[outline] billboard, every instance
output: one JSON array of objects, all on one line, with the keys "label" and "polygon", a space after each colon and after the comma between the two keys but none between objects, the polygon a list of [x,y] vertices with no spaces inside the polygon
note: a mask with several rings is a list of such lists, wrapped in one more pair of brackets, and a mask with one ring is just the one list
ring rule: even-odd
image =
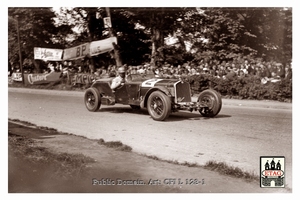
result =
[{"label": "billboard", "polygon": [[46,60],[49,61],[60,61],[62,60],[63,50],[64,49],[54,49],[46,48],[34,47],[34,59]]},{"label": "billboard", "polygon": [[89,55],[90,51],[90,48],[89,50],[90,43],[86,43],[79,45],[75,47],[65,49],[64,51],[63,60],[72,60],[82,58],[88,55]]},{"label": "billboard", "polygon": [[117,38],[115,37],[111,37],[106,39],[105,39],[82,44],[71,48],[63,49],[65,50],[59,49],[54,49],[44,48],[34,47],[34,59],[38,59],[50,61],[73,60],[83,58],[88,55],[91,56],[95,56],[104,53],[108,52],[114,49],[113,44],[113,43],[117,44]]},{"label": "billboard", "polygon": [[49,72],[51,73],[41,74],[43,73],[37,74],[24,74],[24,78],[25,84],[35,85],[38,84],[43,84],[58,81],[60,78],[62,74],[61,72]]},{"label": "billboard", "polygon": [[90,43],[90,54],[91,56],[95,56],[100,54],[108,52],[114,49],[113,44],[113,43],[117,44],[117,38],[115,37],[111,37],[103,40],[95,41],[94,41]]}]

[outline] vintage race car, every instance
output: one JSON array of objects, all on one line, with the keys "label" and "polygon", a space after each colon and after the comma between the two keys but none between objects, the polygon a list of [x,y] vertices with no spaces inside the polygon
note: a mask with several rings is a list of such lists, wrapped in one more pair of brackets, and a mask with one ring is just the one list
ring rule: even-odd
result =
[{"label": "vintage race car", "polygon": [[101,104],[106,105],[122,104],[129,105],[134,109],[147,108],[148,112],[153,119],[158,121],[162,121],[169,117],[171,112],[176,112],[180,110],[199,111],[202,116],[209,117],[214,117],[220,112],[222,105],[221,95],[217,91],[210,89],[205,90],[199,94],[197,101],[192,102],[190,84],[181,80],[175,79],[164,79],[146,76],[143,76],[136,74],[127,76],[127,80],[123,86],[121,86],[114,91],[110,88],[113,78],[99,79],[94,82],[85,92],[84,97],[84,101],[86,108],[90,111],[95,112],[100,108]]}]

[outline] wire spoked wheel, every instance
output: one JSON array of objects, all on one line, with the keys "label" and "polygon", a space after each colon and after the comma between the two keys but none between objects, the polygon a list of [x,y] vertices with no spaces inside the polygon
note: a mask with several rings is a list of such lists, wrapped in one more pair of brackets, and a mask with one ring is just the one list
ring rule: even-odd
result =
[{"label": "wire spoked wheel", "polygon": [[169,98],[163,93],[159,91],[156,91],[150,94],[147,104],[147,108],[150,115],[154,120],[161,121],[165,120],[169,115],[171,111],[171,102]]},{"label": "wire spoked wheel", "polygon": [[95,88],[88,88],[85,93],[84,97],[85,105],[88,110],[93,112],[97,111],[100,107],[101,103],[100,95],[97,89]]}]

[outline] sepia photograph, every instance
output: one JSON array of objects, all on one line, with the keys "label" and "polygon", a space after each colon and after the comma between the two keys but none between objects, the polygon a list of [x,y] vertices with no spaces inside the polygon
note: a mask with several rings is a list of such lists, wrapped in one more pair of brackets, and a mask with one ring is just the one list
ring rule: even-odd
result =
[{"label": "sepia photograph", "polygon": [[271,195],[286,194],[291,195],[295,192],[293,170],[295,154],[293,132],[293,78],[294,63],[293,40],[294,26],[293,18],[295,10],[291,4],[276,6],[231,6],[204,6],[200,3],[186,6],[139,6],[127,5],[98,7],[102,4],[93,2],[92,6],[27,6],[23,4],[6,7],[8,35],[7,48],[8,69],[7,74],[7,114],[5,118],[8,134],[6,144],[7,172],[7,194],[60,194],[64,193],[97,194],[163,194],[267,194]]}]

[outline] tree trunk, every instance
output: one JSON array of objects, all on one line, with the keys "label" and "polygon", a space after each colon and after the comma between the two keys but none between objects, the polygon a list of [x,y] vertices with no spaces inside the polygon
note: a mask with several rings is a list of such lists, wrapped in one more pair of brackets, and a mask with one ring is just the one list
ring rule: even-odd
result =
[{"label": "tree trunk", "polygon": [[[118,67],[122,66],[122,62],[119,51],[119,46],[117,44],[113,43],[114,50],[114,54],[113,55],[116,62],[116,66]],[[113,37],[117,37],[114,34],[112,27],[107,28],[109,29],[110,36]],[[109,7],[106,7],[106,11],[107,17],[111,18],[110,11]]]},{"label": "tree trunk", "polygon": [[[91,55],[90,60],[90,64],[89,69],[91,74],[92,72],[92,75],[95,71],[95,66],[93,57]],[[90,43],[91,42],[93,41],[93,37],[90,31],[89,26],[87,26],[87,31],[89,39]],[[90,12],[88,14],[88,23],[90,23],[91,19]]]},{"label": "tree trunk", "polygon": [[164,23],[163,20],[164,9],[162,8],[159,15],[156,12],[156,15],[153,11],[150,20],[150,24],[154,24],[153,25],[151,28],[151,34],[152,32],[151,40],[152,44],[151,59],[150,64],[154,66],[156,65],[156,62],[158,58],[157,52],[158,48],[163,46],[164,44],[164,39],[162,30],[161,26],[162,27]]},{"label": "tree trunk", "polygon": [[150,64],[153,66],[157,65],[156,64],[156,43],[155,38],[153,35],[151,40],[152,44],[151,59]]}]

